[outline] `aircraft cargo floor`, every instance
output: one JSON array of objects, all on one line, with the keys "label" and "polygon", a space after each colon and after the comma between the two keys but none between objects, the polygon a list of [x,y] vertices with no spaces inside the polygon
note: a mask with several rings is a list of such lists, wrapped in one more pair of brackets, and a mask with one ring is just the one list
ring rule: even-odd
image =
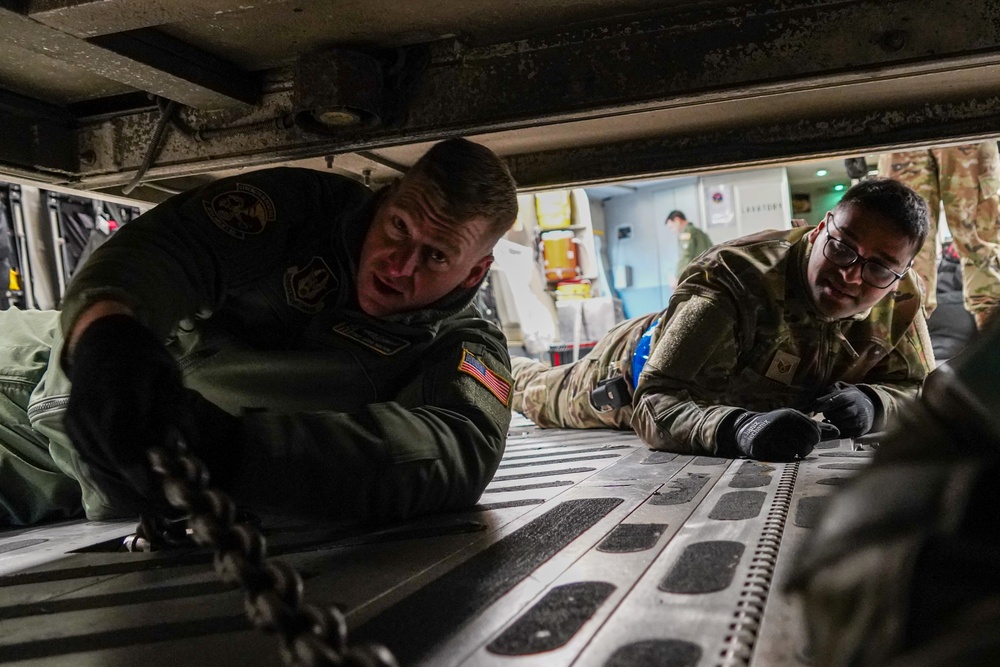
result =
[{"label": "aircraft cargo floor", "polygon": [[[264,519],[270,555],[293,564],[305,577],[305,601],[317,605],[339,604],[347,613],[351,642],[374,641],[390,646],[401,665],[574,666],[669,666],[796,665],[804,643],[795,605],[781,590],[791,558],[829,494],[873,456],[847,440],[824,442],[803,462],[774,464],[650,452],[631,432],[542,430],[515,414],[505,457],[475,510],[426,518],[373,531],[270,517]],[[133,532],[136,523],[69,522],[0,533],[0,664],[61,666],[102,665],[281,665],[275,637],[253,631],[243,615],[242,592],[218,580],[211,567],[211,553],[193,547],[150,553],[118,552],[121,537]]]}]

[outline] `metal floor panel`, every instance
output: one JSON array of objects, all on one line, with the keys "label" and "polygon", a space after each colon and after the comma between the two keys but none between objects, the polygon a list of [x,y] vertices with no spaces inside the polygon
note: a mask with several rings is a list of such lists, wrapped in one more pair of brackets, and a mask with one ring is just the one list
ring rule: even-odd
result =
[{"label": "metal floor panel", "polygon": [[[265,523],[270,553],[294,565],[304,574],[307,602],[346,608],[353,641],[378,641],[391,647],[403,665],[522,667],[667,665],[697,667],[798,665],[802,633],[795,604],[780,590],[795,548],[806,535],[827,495],[868,462],[871,452],[853,451],[850,440],[825,443],[803,462],[777,465],[650,452],[631,432],[542,430],[515,414],[506,453],[495,478],[474,510],[420,519],[375,531],[267,517]],[[69,522],[0,533],[0,664],[39,665],[206,664],[225,665],[280,665],[276,638],[252,632],[243,616],[241,593],[214,577],[208,552],[191,549],[144,554],[111,551],[113,541],[134,531],[134,523]]]}]

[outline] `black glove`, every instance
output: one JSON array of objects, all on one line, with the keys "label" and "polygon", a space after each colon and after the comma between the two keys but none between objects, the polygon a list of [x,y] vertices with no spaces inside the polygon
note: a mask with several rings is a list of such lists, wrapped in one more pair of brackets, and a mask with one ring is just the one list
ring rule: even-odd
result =
[{"label": "black glove", "polygon": [[143,511],[163,507],[162,488],[148,461],[147,452],[151,447],[172,446],[168,439],[183,436],[191,452],[204,460],[211,473],[218,467],[238,430],[238,420],[182,385],[179,368],[164,346],[147,327],[128,315],[110,315],[94,321],[79,338],[67,372],[73,384],[64,420],[67,432],[83,461],[97,470],[100,478],[121,481],[137,495],[136,506]]},{"label": "black glove", "polygon": [[764,413],[746,411],[738,414],[733,420],[727,420],[720,426],[719,441],[723,452],[735,450],[741,455],[754,459],[770,461],[789,461],[797,457],[806,457],[820,441],[837,437],[840,433],[835,426],[818,422],[796,410],[786,408]]},{"label": "black glove", "polygon": [[868,433],[873,426],[876,410],[873,402],[864,391],[853,385],[842,382],[837,382],[829,389],[828,393],[817,399],[813,407],[813,412],[822,412],[825,421],[836,426],[844,437],[857,437]]}]

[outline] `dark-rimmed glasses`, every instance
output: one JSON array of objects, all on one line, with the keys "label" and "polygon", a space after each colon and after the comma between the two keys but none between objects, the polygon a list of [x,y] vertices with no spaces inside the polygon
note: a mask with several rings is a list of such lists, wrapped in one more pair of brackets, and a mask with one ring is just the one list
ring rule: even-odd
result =
[{"label": "dark-rimmed glasses", "polygon": [[826,226],[824,230],[826,234],[826,240],[823,250],[824,257],[838,267],[846,268],[857,262],[861,262],[861,277],[864,282],[876,288],[883,289],[888,287],[898,280],[903,278],[906,270],[912,266],[912,260],[902,274],[898,273],[875,260],[863,257],[855,250],[839,239],[831,235],[829,230],[832,225],[834,228],[832,211],[826,215]]}]

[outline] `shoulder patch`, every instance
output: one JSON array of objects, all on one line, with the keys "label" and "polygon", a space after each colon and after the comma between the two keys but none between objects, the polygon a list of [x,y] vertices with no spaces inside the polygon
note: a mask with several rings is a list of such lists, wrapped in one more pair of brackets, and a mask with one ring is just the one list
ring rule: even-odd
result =
[{"label": "shoulder patch", "polygon": [[284,287],[288,304],[304,312],[311,313],[318,313],[323,307],[323,297],[337,287],[339,282],[322,257],[314,256],[305,267],[293,266],[288,268],[284,277]]},{"label": "shoulder patch", "polygon": [[501,403],[505,407],[509,406],[511,395],[511,384],[488,368],[486,364],[467,349],[463,349],[463,355],[457,370],[468,374],[485,386]]},{"label": "shoulder patch", "polygon": [[410,342],[400,337],[392,335],[368,325],[343,321],[333,326],[332,331],[358,343],[385,356],[393,355],[409,346]]},{"label": "shoulder patch", "polygon": [[247,235],[254,235],[263,232],[267,224],[275,219],[275,208],[272,200],[265,192],[253,186],[238,182],[233,189],[216,195],[210,200],[202,200],[203,208],[214,224],[228,234],[240,240],[245,240]]}]

